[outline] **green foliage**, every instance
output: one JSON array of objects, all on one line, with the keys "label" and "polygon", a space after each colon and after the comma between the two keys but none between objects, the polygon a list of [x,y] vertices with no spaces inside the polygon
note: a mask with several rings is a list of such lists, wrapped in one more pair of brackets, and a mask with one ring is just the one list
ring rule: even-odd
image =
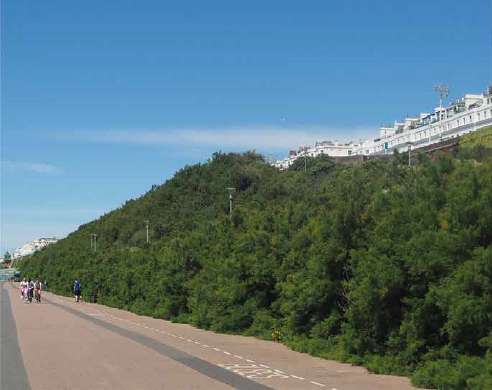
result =
[{"label": "green foliage", "polygon": [[[74,278],[81,278],[85,297],[96,293],[99,302],[139,313],[189,323],[215,331],[241,333],[271,339],[273,335],[296,350],[365,365],[375,372],[411,375],[415,384],[446,389],[490,387],[492,336],[492,162],[486,159],[476,160],[474,156],[439,156],[433,160],[421,155],[418,164],[410,167],[404,155],[396,155],[392,161],[371,161],[351,166],[337,165],[325,157],[301,159],[289,171],[279,172],[254,153],[240,155],[215,153],[208,163],[185,167],[163,185],[155,186],[145,195],[80,228],[64,239],[29,258],[21,264],[23,274],[48,280],[51,290],[69,295]],[[233,217],[229,219],[227,187],[235,187]],[[90,249],[90,236],[94,232],[98,238],[97,254]],[[145,219],[150,221],[150,245],[145,240]]]},{"label": "green foliage", "polygon": [[478,161],[489,160],[487,161],[492,161],[492,125],[479,131],[468,134],[464,136],[460,139],[460,145],[459,156],[462,158],[472,158]]}]

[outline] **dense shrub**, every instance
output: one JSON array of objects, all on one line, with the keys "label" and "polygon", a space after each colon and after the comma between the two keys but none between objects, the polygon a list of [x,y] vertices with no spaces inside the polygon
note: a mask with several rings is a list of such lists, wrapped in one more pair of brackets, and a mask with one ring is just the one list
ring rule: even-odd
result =
[{"label": "dense shrub", "polygon": [[[193,324],[218,331],[250,334],[268,338],[273,334],[296,350],[366,365],[375,372],[411,375],[415,384],[446,389],[491,388],[492,302],[492,162],[442,155],[431,159],[421,155],[419,165],[410,167],[398,156],[392,161],[373,161],[351,166],[335,165],[325,157],[299,162],[286,172],[279,172],[254,153],[239,155],[218,153],[207,163],[184,168],[162,186],[155,186],[145,195],[80,228],[58,243],[34,255],[22,264],[23,273],[49,280],[50,290],[69,295],[73,279],[80,278],[86,295],[96,290],[99,302],[144,314]],[[236,186],[233,217],[229,219],[227,187]],[[91,252],[90,233],[98,234],[98,252]],[[145,242],[145,220],[151,220],[151,244]]]}]

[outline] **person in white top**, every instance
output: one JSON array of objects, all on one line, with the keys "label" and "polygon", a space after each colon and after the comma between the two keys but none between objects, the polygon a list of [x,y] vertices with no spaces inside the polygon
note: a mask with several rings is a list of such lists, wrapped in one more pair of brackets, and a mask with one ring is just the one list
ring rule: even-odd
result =
[{"label": "person in white top", "polygon": [[20,289],[21,297],[25,302],[27,299],[27,282],[25,278],[20,282]]}]

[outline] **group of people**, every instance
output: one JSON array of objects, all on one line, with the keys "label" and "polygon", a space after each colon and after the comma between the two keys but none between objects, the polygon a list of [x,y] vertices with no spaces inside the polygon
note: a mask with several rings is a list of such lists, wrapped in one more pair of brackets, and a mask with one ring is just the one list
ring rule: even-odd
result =
[{"label": "group of people", "polygon": [[20,283],[20,287],[21,299],[26,303],[31,303],[34,299],[36,303],[41,303],[41,292],[43,288],[42,282],[38,279],[34,280],[30,279],[26,280],[25,277]]},{"label": "group of people", "polygon": [[[42,283],[39,279],[34,280],[30,279],[26,280],[25,277],[20,283],[20,289],[21,299],[26,303],[32,303],[33,299],[34,299],[36,303],[41,303],[41,291],[47,288],[47,282]],[[73,286],[73,291],[75,298],[75,302],[79,302],[81,297],[81,292],[82,288],[81,284],[79,280],[75,280]]]}]

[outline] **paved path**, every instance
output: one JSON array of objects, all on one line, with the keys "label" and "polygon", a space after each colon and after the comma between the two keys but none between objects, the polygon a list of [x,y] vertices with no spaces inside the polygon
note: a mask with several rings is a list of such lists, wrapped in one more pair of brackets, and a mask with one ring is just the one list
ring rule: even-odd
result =
[{"label": "paved path", "polygon": [[30,389],[27,376],[17,339],[17,332],[16,327],[12,313],[8,292],[4,290],[4,283],[0,282],[0,389],[4,390],[26,390]]},{"label": "paved path", "polygon": [[[76,304],[70,299],[46,293],[42,304],[23,304],[18,296],[18,291],[6,284],[2,294],[2,370],[5,360],[10,361],[10,354],[15,357],[15,351],[8,352],[9,360],[4,353],[4,325],[10,335],[14,317],[18,332],[18,340],[23,359],[16,358],[11,362],[21,374],[23,361],[32,390],[79,389],[234,389],[292,389],[361,390],[411,389],[408,379],[399,377],[372,375],[362,368],[316,358],[292,351],[282,345],[249,337],[224,335],[198,329],[186,325],[140,316],[124,311],[95,304],[80,303]],[[23,375],[14,374],[21,380]],[[11,304],[6,306],[8,296]],[[9,315],[9,322],[3,319]],[[2,386],[6,390],[11,388]]]}]

